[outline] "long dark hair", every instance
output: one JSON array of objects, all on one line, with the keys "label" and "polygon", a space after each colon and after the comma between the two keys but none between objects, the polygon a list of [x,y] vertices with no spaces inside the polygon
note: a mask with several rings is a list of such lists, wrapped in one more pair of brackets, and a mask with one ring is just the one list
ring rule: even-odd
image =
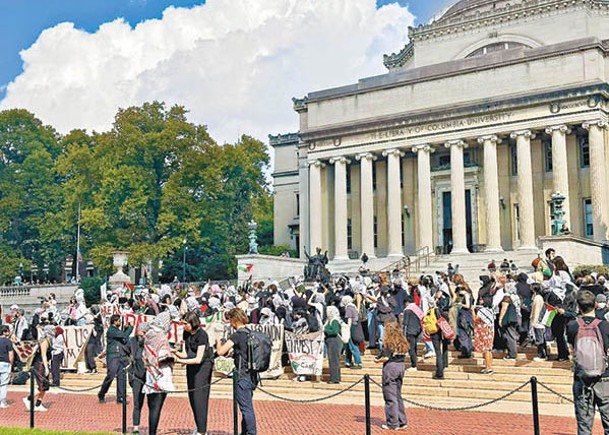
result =
[{"label": "long dark hair", "polygon": [[570,271],[564,260],[561,256],[557,256],[553,259],[553,263],[555,268],[555,274],[557,275],[560,270],[564,271],[570,274]]}]

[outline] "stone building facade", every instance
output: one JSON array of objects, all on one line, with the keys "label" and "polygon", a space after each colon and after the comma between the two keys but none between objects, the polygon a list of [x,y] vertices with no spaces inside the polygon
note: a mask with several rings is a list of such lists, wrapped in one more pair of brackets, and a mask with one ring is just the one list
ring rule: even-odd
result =
[{"label": "stone building facade", "polygon": [[384,57],[387,74],[362,79],[354,84],[312,93],[293,102],[300,119],[298,134],[270,136],[275,152],[275,242],[310,251],[319,246],[336,260],[359,257],[364,252],[370,257],[397,257],[427,247],[432,251],[460,253],[534,248],[538,237],[551,234],[550,198],[556,191],[564,195],[567,225],[573,234],[605,242],[609,226],[609,136],[607,132],[609,88],[609,0],[460,0],[434,22],[409,29],[410,42],[399,52]]}]

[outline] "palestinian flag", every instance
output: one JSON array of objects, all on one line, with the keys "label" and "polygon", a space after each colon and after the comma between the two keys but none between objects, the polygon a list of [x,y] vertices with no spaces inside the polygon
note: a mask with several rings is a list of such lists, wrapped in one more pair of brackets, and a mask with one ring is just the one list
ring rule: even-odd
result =
[{"label": "palestinian flag", "polygon": [[248,292],[253,282],[253,277],[251,274],[248,279],[245,281],[244,286],[245,290]]},{"label": "palestinian flag", "polygon": [[238,271],[246,274],[250,273],[253,267],[253,264],[241,264],[239,265],[238,266]]},{"label": "palestinian flag", "polygon": [[545,307],[545,311],[541,313],[543,314],[541,316],[540,323],[546,326],[547,327],[551,327],[551,325],[557,313],[557,311],[555,307],[546,303],[544,309]]}]

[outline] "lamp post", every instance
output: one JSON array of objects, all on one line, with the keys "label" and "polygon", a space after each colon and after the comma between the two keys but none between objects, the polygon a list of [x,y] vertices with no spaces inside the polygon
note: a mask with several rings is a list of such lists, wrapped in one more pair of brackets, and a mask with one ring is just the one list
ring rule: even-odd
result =
[{"label": "lamp post", "polygon": [[257,237],[256,232],[257,224],[253,219],[248,223],[249,233],[249,254],[253,254],[256,255],[258,254],[258,248]]},{"label": "lamp post", "polygon": [[182,282],[186,283],[186,253],[187,245],[186,247],[187,240],[185,239],[183,239],[183,256],[182,275]]}]

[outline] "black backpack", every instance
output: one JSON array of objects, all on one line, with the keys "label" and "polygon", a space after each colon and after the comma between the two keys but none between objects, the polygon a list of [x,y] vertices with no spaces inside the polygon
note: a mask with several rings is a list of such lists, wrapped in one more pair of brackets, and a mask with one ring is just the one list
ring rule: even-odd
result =
[{"label": "black backpack", "polygon": [[270,365],[272,345],[270,337],[266,334],[258,331],[253,331],[249,330],[247,341],[248,355],[248,371],[253,372],[260,373],[268,370]]}]

